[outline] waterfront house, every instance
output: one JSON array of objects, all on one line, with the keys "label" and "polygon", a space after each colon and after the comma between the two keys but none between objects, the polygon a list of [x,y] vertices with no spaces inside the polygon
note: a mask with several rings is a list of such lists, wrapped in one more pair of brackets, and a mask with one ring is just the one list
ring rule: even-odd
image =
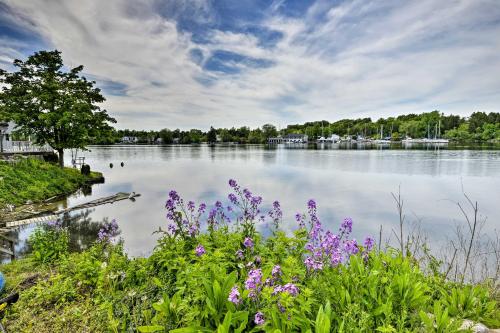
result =
[{"label": "waterfront house", "polygon": [[271,144],[292,143],[307,143],[308,141],[308,136],[304,134],[288,134],[284,136],[272,137],[268,139],[268,143]]},{"label": "waterfront house", "polygon": [[283,143],[307,143],[308,141],[308,136],[304,134],[288,134],[284,136],[282,140]]},{"label": "waterfront house", "polygon": [[3,150],[9,148],[10,148],[12,139],[11,136],[15,126],[16,125],[12,122],[0,122],[0,146]]},{"label": "waterfront house", "polygon": [[268,143],[271,144],[279,144],[283,142],[283,138],[280,136],[276,137],[272,137],[268,138]]},{"label": "waterfront house", "polygon": [[137,137],[133,136],[125,136],[121,138],[121,143],[125,143],[130,144],[138,143],[139,139]]}]

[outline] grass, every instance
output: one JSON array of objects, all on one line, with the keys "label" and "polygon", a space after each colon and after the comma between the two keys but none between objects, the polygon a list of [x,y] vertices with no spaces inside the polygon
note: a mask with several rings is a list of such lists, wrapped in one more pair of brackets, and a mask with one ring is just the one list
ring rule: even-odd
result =
[{"label": "grass", "polygon": [[30,202],[36,203],[52,197],[73,192],[86,183],[94,179],[102,177],[101,173],[92,172],[90,176],[84,176],[77,169],[69,168],[60,169],[57,165],[41,161],[36,159],[28,158],[13,164],[0,161],[0,208],[10,205],[18,206]]}]

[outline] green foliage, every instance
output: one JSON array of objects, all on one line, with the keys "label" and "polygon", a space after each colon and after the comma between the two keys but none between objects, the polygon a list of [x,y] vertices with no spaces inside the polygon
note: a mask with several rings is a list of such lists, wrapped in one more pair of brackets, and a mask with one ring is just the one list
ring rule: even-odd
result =
[{"label": "green foliage", "polygon": [[[87,250],[60,257],[48,278],[22,293],[20,301],[7,312],[4,323],[10,331],[81,331],[82,324],[94,332],[119,332],[128,331],[151,332],[298,332],[322,333],[329,332],[454,332],[464,318],[486,322],[494,322],[498,307],[484,286],[459,285],[448,282],[437,274],[425,275],[412,258],[404,258],[397,252],[371,252],[367,257],[360,254],[351,256],[347,264],[312,272],[305,269],[303,261],[305,236],[303,229],[290,237],[279,231],[265,241],[255,236],[253,249],[244,252],[242,260],[234,253],[242,247],[243,234],[222,228],[190,239],[176,238],[166,235],[160,239],[152,255],[147,258],[130,258],[125,255],[121,244],[116,245],[97,243]],[[258,267],[262,270],[262,281],[272,277],[271,271],[275,265],[280,265],[282,272],[275,284],[294,283],[299,293],[275,292],[275,285],[263,284],[256,298],[251,298],[244,285],[251,268]],[[19,266],[0,268],[6,273],[8,285],[12,285],[11,279],[21,271]],[[229,302],[229,294],[234,286],[240,291],[240,303]],[[197,256],[194,250],[199,243],[207,250],[205,254]],[[258,326],[253,319],[259,311],[266,321]],[[57,317],[61,312],[69,326],[65,326]],[[32,272],[34,263],[20,261]],[[45,238],[51,233],[44,230]],[[45,264],[38,269],[46,270]]]},{"label": "green foliage", "polygon": [[92,178],[101,177],[101,174],[92,172],[89,177],[82,175],[77,169],[66,168],[62,169],[52,164],[29,158],[13,164],[0,161],[0,208],[8,204],[19,205],[28,201],[38,202],[51,197],[72,192],[76,190]]},{"label": "green foliage", "polygon": [[43,144],[47,143],[59,153],[59,163],[63,166],[63,149],[76,148],[84,149],[91,142],[93,137],[111,130],[109,123],[117,122],[104,111],[97,104],[105,101],[99,88],[94,87],[95,83],[82,76],[83,66],[72,68],[68,71],[63,71],[64,67],[60,51],[37,51],[25,61],[15,60],[13,64],[17,71],[10,73],[0,69],[0,84],[2,88],[0,95],[0,109],[4,110],[9,120],[13,120],[24,134],[33,135],[37,142]]},{"label": "green foliage", "polygon": [[66,229],[54,227],[46,227],[44,228],[38,228],[30,235],[29,242],[32,248],[33,258],[37,261],[44,264],[53,263],[68,255],[69,235]]},{"label": "green foliage", "polygon": [[164,143],[196,143],[205,141],[211,143],[216,142],[218,136],[221,142],[231,142],[256,144],[267,143],[268,138],[294,133],[307,134],[312,141],[321,136],[327,137],[331,134],[361,136],[366,137],[379,138],[381,127],[383,127],[383,137],[390,137],[395,141],[400,140],[408,136],[415,138],[434,137],[440,135],[454,141],[491,141],[500,140],[500,113],[492,113],[475,112],[468,118],[455,115],[445,115],[437,111],[433,111],[420,114],[411,114],[394,117],[382,118],[374,121],[370,118],[346,119],[330,122],[326,120],[290,125],[278,131],[274,125],[266,124],[259,128],[251,129],[245,126],[237,128],[216,128],[211,127],[209,131],[205,133],[196,130],[182,131],[178,129],[174,130],[164,129],[158,132],[152,131],[122,130],[114,131],[114,140],[105,143],[111,143],[118,142],[124,136],[131,136],[138,137],[140,143],[151,143],[158,138],[162,138]]}]

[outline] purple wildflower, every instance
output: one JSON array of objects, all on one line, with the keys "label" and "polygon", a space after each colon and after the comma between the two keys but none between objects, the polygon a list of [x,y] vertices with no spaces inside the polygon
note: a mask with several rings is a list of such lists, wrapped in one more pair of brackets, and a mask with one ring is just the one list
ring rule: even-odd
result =
[{"label": "purple wildflower", "polygon": [[354,240],[349,240],[345,241],[344,246],[345,252],[349,254],[357,254],[359,251],[356,240],[352,239]]},{"label": "purple wildflower", "polygon": [[202,203],[199,205],[198,212],[200,215],[204,213],[206,208],[206,204],[204,203]]},{"label": "purple wildflower", "polygon": [[228,298],[228,300],[236,305],[240,304],[241,303],[240,294],[237,286],[233,286],[233,287],[230,292]]},{"label": "purple wildflower", "polygon": [[245,282],[245,288],[250,291],[249,296],[250,298],[255,299],[257,296],[257,294],[260,290],[262,282],[262,273],[261,269],[252,269],[248,274],[247,280]]},{"label": "purple wildflower", "polygon": [[195,203],[193,201],[189,201],[187,205],[188,210],[192,212],[194,211],[195,207]]},{"label": "purple wildflower", "polygon": [[351,233],[352,231],[352,226],[353,222],[351,218],[345,218],[342,224],[341,225],[341,231],[344,233]]},{"label": "purple wildflower", "polygon": [[316,203],[314,199],[310,199],[308,202],[308,208],[311,210],[316,210]]},{"label": "purple wildflower", "polygon": [[272,275],[273,277],[277,277],[281,275],[282,273],[280,265],[275,265],[272,270]]},{"label": "purple wildflower", "polygon": [[372,249],[374,245],[374,241],[371,237],[367,237],[364,241],[364,247],[365,247],[367,251],[371,251],[371,249]]},{"label": "purple wildflower", "polygon": [[228,196],[228,198],[232,204],[236,204],[234,205],[238,204],[238,200],[235,194],[231,193]]},{"label": "purple wildflower", "polygon": [[263,325],[265,322],[265,318],[263,313],[262,312],[258,312],[255,314],[254,321],[256,325]]},{"label": "purple wildflower", "polygon": [[206,253],[206,251],[204,247],[202,247],[204,246],[200,244],[196,247],[195,252],[196,256],[200,257],[201,256]]},{"label": "purple wildflower", "polygon": [[235,254],[238,259],[243,260],[244,258],[244,254],[242,250],[240,249],[238,250],[237,250]]},{"label": "purple wildflower", "polygon": [[237,183],[234,179],[230,179],[229,182],[230,187],[235,188],[237,185]]},{"label": "purple wildflower", "polygon": [[254,244],[253,240],[251,239],[253,238],[247,237],[246,237],[243,243],[243,245],[247,248],[251,248],[249,249],[253,248]]},{"label": "purple wildflower", "polygon": [[114,219],[110,222],[105,222],[98,232],[98,239],[101,241],[105,241],[105,242],[109,241],[114,237],[118,236],[120,232],[119,233],[119,228],[117,223],[115,219]]},{"label": "purple wildflower", "polygon": [[297,286],[291,283],[286,283],[282,288],[282,292],[286,292],[293,296],[297,296],[299,292],[299,290]]},{"label": "purple wildflower", "polygon": [[174,201],[178,201],[180,198],[178,194],[175,190],[171,190],[169,193],[169,197]]}]

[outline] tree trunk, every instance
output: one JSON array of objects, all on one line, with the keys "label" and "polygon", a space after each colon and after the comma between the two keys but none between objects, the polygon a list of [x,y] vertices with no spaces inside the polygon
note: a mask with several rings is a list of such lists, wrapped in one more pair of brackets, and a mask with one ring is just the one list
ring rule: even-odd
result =
[{"label": "tree trunk", "polygon": [[62,149],[57,149],[58,155],[59,166],[62,168],[64,168],[64,150]]}]

